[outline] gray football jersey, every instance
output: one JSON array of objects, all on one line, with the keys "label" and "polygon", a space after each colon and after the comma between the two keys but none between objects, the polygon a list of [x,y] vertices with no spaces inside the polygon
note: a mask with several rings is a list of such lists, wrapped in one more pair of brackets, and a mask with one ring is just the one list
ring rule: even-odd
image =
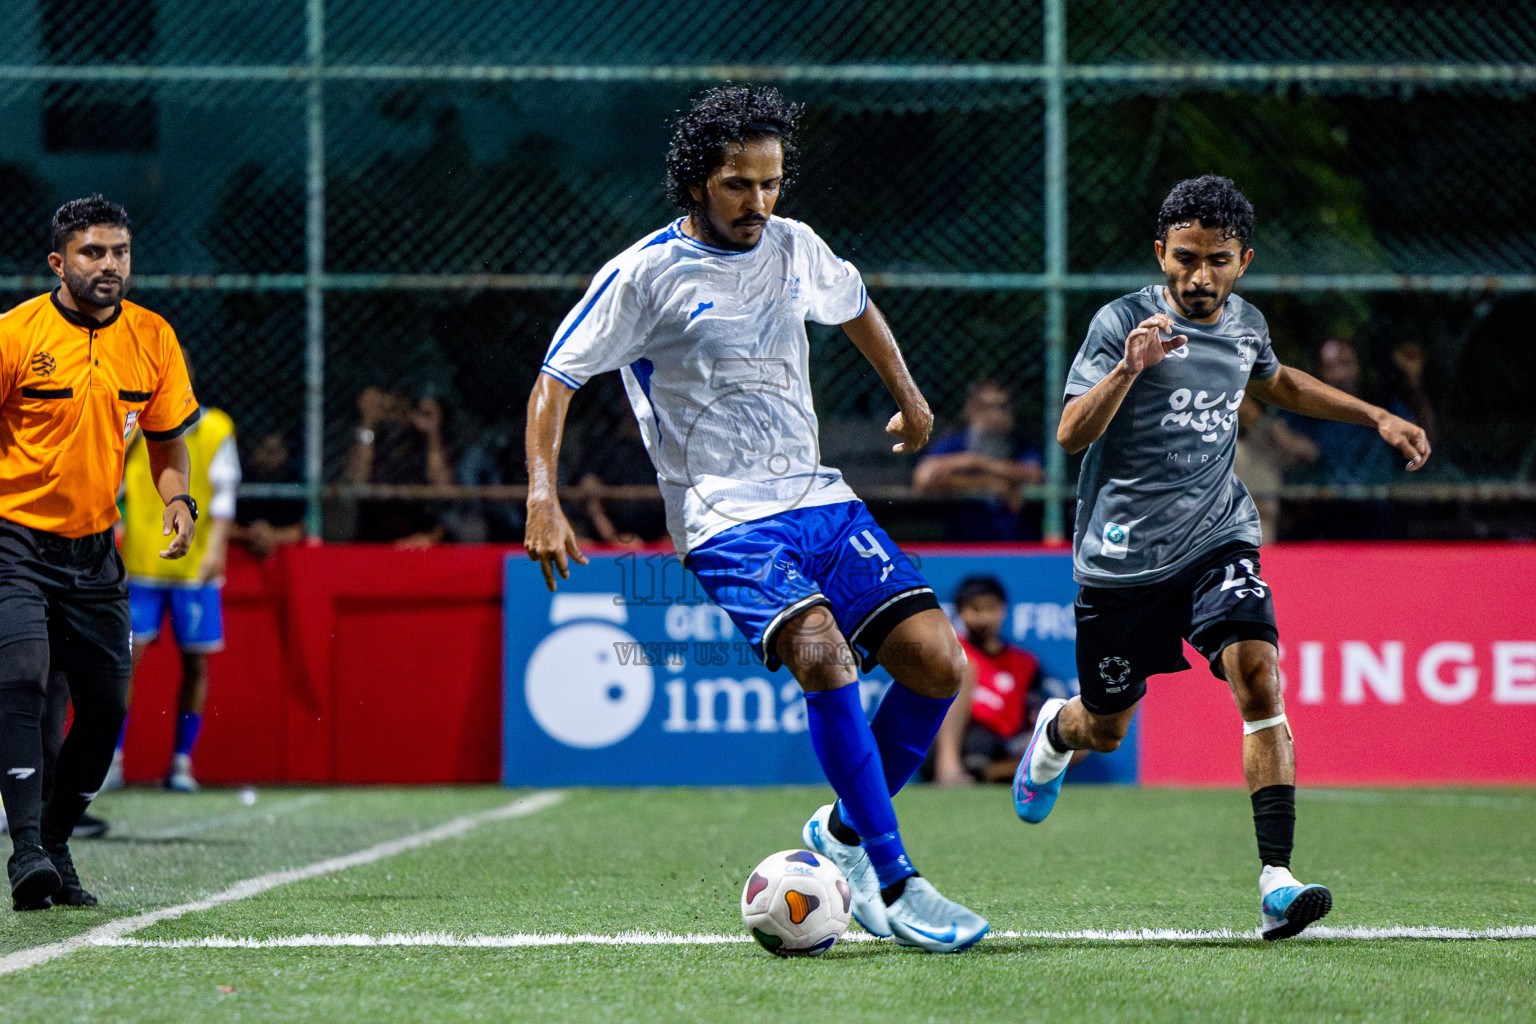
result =
[{"label": "gray football jersey", "polygon": [[1170,577],[1212,549],[1237,540],[1258,546],[1262,540],[1257,510],[1246,488],[1232,471],[1239,408],[1249,379],[1267,380],[1280,370],[1263,315],[1239,296],[1230,295],[1217,324],[1188,321],[1166,302],[1161,284],[1112,301],[1099,310],[1069,372],[1065,394],[1070,397],[1083,394],[1108,375],[1124,356],[1127,335],[1137,324],[1157,312],[1167,313],[1188,342],[1139,375],[1104,433],[1086,452],[1079,475],[1074,542],[1074,577],[1080,584],[1103,587],[1139,586]]}]

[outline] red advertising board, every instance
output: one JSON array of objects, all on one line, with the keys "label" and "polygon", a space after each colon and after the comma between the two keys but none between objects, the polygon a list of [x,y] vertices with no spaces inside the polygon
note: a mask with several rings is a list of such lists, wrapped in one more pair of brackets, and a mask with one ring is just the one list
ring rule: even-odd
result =
[{"label": "red advertising board", "polygon": [[[1287,715],[1296,739],[1299,783],[1306,785],[1536,784],[1536,594],[1536,547],[1505,545],[1329,545],[1284,545],[1264,551],[1261,574],[1273,589],[1281,637],[1281,664]],[[1193,671],[1151,679],[1140,713],[1140,780],[1151,785],[1241,785],[1241,724],[1227,687],[1187,648]]]},{"label": "red advertising board", "polygon": [[[234,549],[225,593],[228,650],[212,657],[208,716],[195,758],[200,778],[214,784],[257,782],[452,783],[494,781],[500,772],[502,563],[508,547],[464,545],[417,552],[367,545],[286,548],[265,565]],[[1297,738],[1300,782],[1311,785],[1478,783],[1536,784],[1536,604],[1529,581],[1536,579],[1536,545],[1285,545],[1263,552],[1262,575],[1275,588],[1288,714]],[[1189,650],[1194,671],[1152,679],[1140,715],[1140,779],[1144,784],[1241,786],[1241,724],[1227,690]],[[127,748],[129,777],[149,781],[165,771],[173,732],[178,658],[164,640],[150,650],[136,684]],[[1001,558],[1018,552],[987,548]]]}]

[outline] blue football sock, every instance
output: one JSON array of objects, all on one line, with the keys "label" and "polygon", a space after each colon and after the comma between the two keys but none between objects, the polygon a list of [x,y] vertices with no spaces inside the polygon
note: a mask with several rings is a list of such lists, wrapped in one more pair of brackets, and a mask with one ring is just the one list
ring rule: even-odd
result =
[{"label": "blue football sock", "polygon": [[898,793],[921,765],[955,698],[928,698],[918,694],[897,682],[889,688],[874,718],[871,728],[879,749],[887,786],[891,797]]},{"label": "blue football sock", "polygon": [[200,727],[202,715],[196,712],[183,711],[178,714],[174,751],[175,755],[189,755],[196,741]]},{"label": "blue football sock", "polygon": [[839,814],[861,837],[883,888],[915,873],[903,848],[876,741],[863,711],[857,683],[832,690],[805,694],[808,727],[815,752],[831,785],[840,798]]}]

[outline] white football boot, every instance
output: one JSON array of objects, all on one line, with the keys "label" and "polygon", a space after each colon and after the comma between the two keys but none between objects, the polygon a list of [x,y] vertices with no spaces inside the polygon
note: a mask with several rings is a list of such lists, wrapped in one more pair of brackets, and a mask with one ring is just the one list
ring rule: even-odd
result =
[{"label": "white football boot", "polygon": [[1332,901],[1331,892],[1320,884],[1302,884],[1293,877],[1287,867],[1265,866],[1260,876],[1261,906],[1261,935],[1266,940],[1277,940],[1292,937],[1330,912]]},{"label": "white football boot", "polygon": [[884,938],[892,935],[877,875],[867,854],[861,845],[847,845],[833,836],[828,827],[829,818],[834,804],[827,804],[818,809],[803,827],[802,837],[806,846],[831,860],[848,880],[852,895],[851,913],[861,926],[872,935]]},{"label": "white football boot", "polygon": [[973,945],[988,933],[990,923],[969,909],[944,897],[923,876],[908,877],[903,895],[886,908],[886,915],[897,944],[916,947],[935,953],[958,952]]},{"label": "white football boot", "polygon": [[194,793],[199,791],[200,787],[192,774],[190,755],[176,753],[173,757],[171,768],[163,783],[163,788],[169,791],[184,793]]}]

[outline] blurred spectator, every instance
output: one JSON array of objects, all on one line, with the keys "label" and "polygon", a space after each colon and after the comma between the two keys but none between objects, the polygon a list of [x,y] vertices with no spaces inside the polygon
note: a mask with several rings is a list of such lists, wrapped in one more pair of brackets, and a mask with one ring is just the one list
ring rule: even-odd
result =
[{"label": "blurred spectator", "polygon": [[667,535],[664,507],[660,500],[632,499],[607,499],[596,496],[602,486],[656,486],[657,478],[634,417],[626,415],[620,418],[613,436],[589,439],[577,463],[575,474],[578,486],[589,491],[589,496],[581,499],[574,518],[577,530],[606,544],[633,547],[653,542]]},{"label": "blurred spectator", "polygon": [[1394,346],[1391,353],[1394,381],[1394,396],[1411,411],[1413,421],[1423,428],[1433,441],[1437,439],[1438,418],[1427,388],[1426,373],[1428,358],[1424,346],[1417,340],[1400,340]]},{"label": "blurred spectator", "polygon": [[[306,508],[304,500],[296,498],[266,497],[241,497],[238,501],[232,539],[242,543],[259,559],[266,559],[280,545],[303,542],[306,535],[304,520]],[[245,461],[245,482],[253,484],[291,484],[304,482],[302,469],[292,454],[285,436],[277,431],[262,436],[250,451]]]},{"label": "blurred spectator", "polygon": [[[450,486],[452,477],[443,442],[443,409],[437,398],[426,396],[411,404],[400,395],[368,386],[358,397],[359,420],[346,470],[346,481],[355,484]],[[396,499],[363,500],[358,510],[356,540],[368,542],[393,542],[397,547],[412,548],[427,547],[442,540],[445,532],[436,503],[425,500]]]},{"label": "blurred spectator", "polygon": [[953,600],[963,627],[960,639],[967,658],[967,667],[960,691],[935,740],[927,765],[933,780],[941,785],[968,785],[975,781],[1010,781],[1030,741],[1036,715],[1045,698],[1038,661],[1032,654],[1001,639],[1010,606],[1003,585],[993,576],[975,576],[961,581]]},{"label": "blurred spectator", "polygon": [[[1370,427],[1283,413],[1287,427],[1316,445],[1318,456],[1312,464],[1289,474],[1295,481],[1329,486],[1382,485],[1396,481],[1403,472],[1403,459]],[[1391,503],[1383,500],[1310,502],[1297,510],[1293,533],[1296,539],[1369,540],[1392,539],[1397,533],[1397,515]],[[1360,361],[1353,347],[1338,339],[1328,339],[1319,350],[1318,377],[1327,384],[1385,407],[1394,414],[1413,421],[1414,413],[1401,399],[1390,395],[1365,395]]]},{"label": "blurred spectator", "polygon": [[[455,478],[460,485],[471,487],[497,486],[525,482],[526,474],[521,436],[503,423],[486,429],[464,449],[455,468]],[[524,533],[523,502],[515,500],[486,501],[476,498],[457,504],[447,511],[450,532],[457,541],[503,543],[520,541]]]},{"label": "blurred spectator", "polygon": [[946,523],[946,539],[954,541],[1012,541],[1040,539],[1039,513],[1025,517],[1021,487],[1044,480],[1038,449],[1021,446],[1013,438],[1014,425],[1011,396],[997,381],[985,378],[971,385],[964,409],[966,428],[943,435],[932,442],[913,470],[912,486],[922,494],[964,497]]},{"label": "blurred spectator", "polygon": [[1312,464],[1318,457],[1318,449],[1313,442],[1290,429],[1278,415],[1265,411],[1258,401],[1249,396],[1239,408],[1239,432],[1234,460],[1234,471],[1253,495],[1260,515],[1264,544],[1273,544],[1278,536],[1280,517],[1280,501],[1276,493],[1283,483],[1283,474],[1293,467]]}]

